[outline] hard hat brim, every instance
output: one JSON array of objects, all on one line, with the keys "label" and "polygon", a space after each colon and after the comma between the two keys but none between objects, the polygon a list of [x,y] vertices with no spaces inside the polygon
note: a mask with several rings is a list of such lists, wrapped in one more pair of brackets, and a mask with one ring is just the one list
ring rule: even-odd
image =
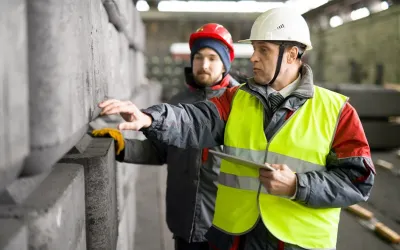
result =
[{"label": "hard hat brim", "polygon": [[239,40],[238,43],[251,44],[252,40],[248,39],[244,39],[246,40]]}]

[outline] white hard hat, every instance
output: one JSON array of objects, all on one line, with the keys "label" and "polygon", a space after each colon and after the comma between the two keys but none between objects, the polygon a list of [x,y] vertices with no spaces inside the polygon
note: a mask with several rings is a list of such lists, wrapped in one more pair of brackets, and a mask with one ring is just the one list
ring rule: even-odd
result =
[{"label": "white hard hat", "polygon": [[240,40],[239,43],[251,43],[251,41],[255,41],[259,40],[266,41],[286,41],[297,42],[305,45],[307,50],[311,50],[312,46],[310,38],[310,32],[307,24],[304,18],[296,11],[288,7],[282,7],[278,8],[274,8],[267,11],[260,15],[255,21],[252,27],[251,32],[250,38],[245,40]]}]

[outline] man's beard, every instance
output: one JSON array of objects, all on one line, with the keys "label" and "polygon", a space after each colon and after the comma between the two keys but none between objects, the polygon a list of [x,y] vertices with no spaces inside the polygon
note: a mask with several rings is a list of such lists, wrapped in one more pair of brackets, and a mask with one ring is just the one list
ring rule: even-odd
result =
[{"label": "man's beard", "polygon": [[202,71],[201,72],[197,72],[197,73],[194,77],[196,84],[200,85],[201,86],[211,86],[215,84],[214,79],[213,80],[210,73]]}]

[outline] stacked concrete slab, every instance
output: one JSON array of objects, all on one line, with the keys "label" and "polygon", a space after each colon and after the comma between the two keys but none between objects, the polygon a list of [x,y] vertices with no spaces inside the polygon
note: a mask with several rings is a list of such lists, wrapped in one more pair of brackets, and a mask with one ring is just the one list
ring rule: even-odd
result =
[{"label": "stacked concrete slab", "polygon": [[14,1],[1,1],[0,6],[0,55],[0,92],[0,161],[0,190],[10,183],[17,175],[22,167],[24,158],[29,154],[29,136],[28,129],[29,125],[28,114],[28,67],[26,13],[26,6],[25,1],[19,0]]},{"label": "stacked concrete slab", "polygon": [[349,102],[356,110],[362,122],[364,130],[370,146],[372,150],[392,150],[400,147],[400,140],[398,139],[400,132],[400,122],[394,118],[400,116],[400,106],[395,104],[400,103],[400,92],[393,89],[388,89],[381,86],[362,84],[324,84],[323,86],[329,89],[337,92],[349,97]]},{"label": "stacked concrete slab", "polygon": [[[109,97],[132,101],[143,107],[159,102],[160,88],[157,83],[146,84],[145,67],[145,36],[144,25],[132,1],[128,0],[39,0],[27,1],[0,1],[0,55],[6,55],[0,58],[0,98],[3,102],[0,106],[0,195],[0,248],[9,250],[20,249],[134,249],[136,222],[136,182],[139,166],[115,162],[114,145],[112,139],[91,138],[87,133],[98,103]],[[126,137],[137,138],[139,133],[123,133]],[[112,122],[103,120],[102,126],[113,126]]]}]

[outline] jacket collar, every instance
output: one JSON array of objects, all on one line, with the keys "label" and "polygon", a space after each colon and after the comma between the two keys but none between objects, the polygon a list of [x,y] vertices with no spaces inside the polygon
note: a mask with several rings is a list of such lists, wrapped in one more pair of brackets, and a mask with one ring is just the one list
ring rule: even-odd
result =
[{"label": "jacket collar", "polygon": [[[312,98],[314,94],[313,74],[310,66],[306,64],[303,64],[300,70],[301,77],[298,86],[292,93],[290,96],[295,96],[306,99]],[[261,85],[257,84],[254,80],[254,78],[249,78],[248,81],[248,86],[251,90],[256,92],[260,94],[265,97],[267,96],[267,90],[266,86]]]}]

